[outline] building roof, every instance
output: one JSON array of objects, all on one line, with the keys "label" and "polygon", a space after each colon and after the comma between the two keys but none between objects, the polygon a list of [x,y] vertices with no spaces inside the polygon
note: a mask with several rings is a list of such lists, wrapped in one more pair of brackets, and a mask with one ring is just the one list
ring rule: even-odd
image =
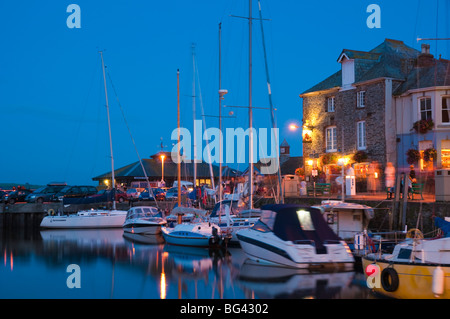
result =
[{"label": "building roof", "polygon": [[394,95],[400,95],[410,90],[422,88],[432,87],[439,86],[446,86],[450,85],[450,61],[443,59],[433,59],[431,65],[427,65],[423,67],[419,66],[415,66],[413,70],[409,74],[405,81],[395,90]]},{"label": "building roof", "polygon": [[[413,61],[419,56],[420,52],[406,45],[401,41],[389,39],[385,39],[385,41],[373,49],[368,52],[344,49],[339,56],[338,61],[341,61],[344,56],[355,61],[355,84],[383,77],[405,80],[410,70],[412,69]],[[301,95],[314,92],[326,90],[342,86],[342,72],[340,70],[302,93]]]},{"label": "building roof", "polygon": [[[155,177],[161,178],[162,174],[162,162],[156,158],[142,159],[142,166],[139,161],[114,170],[115,176],[116,178],[120,177],[124,178],[145,177],[145,175],[142,169],[143,166],[147,175],[151,179]],[[171,178],[176,178],[178,170],[176,162],[164,162],[164,177]],[[207,162],[197,163],[197,174],[198,178],[211,178],[210,170],[210,166]],[[183,163],[181,165],[181,172],[182,178],[193,177],[193,163]],[[95,180],[99,180],[111,178],[111,171],[92,178]],[[219,169],[216,165],[212,165],[214,177],[219,175]]]}]

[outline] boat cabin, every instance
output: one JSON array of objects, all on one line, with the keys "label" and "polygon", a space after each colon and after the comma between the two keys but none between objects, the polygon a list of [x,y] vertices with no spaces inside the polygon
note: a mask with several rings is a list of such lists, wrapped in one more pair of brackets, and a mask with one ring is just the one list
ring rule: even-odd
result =
[{"label": "boat cabin", "polygon": [[316,207],[322,210],[323,217],[332,230],[342,239],[348,241],[353,241],[355,235],[362,232],[367,228],[370,221],[374,216],[374,212],[373,208],[368,206],[359,204],[346,202],[328,200],[330,201],[322,201],[321,205]]},{"label": "boat cabin", "polygon": [[144,207],[140,206],[136,206],[129,209],[126,218],[129,219],[143,218],[150,217],[162,217],[160,212],[159,211],[156,207],[147,207],[149,206]]}]

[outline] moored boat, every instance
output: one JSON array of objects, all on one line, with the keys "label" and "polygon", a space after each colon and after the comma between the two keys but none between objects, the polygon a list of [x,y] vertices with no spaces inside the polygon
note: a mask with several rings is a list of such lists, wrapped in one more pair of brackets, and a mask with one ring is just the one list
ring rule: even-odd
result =
[{"label": "moored boat", "polygon": [[160,212],[156,207],[148,206],[137,206],[135,207],[131,207],[128,212],[125,220],[123,226],[124,232],[140,234],[149,234],[153,235],[161,233],[161,227],[167,224],[166,220],[162,217]]},{"label": "moored boat", "polygon": [[409,238],[395,246],[392,254],[381,254],[375,253],[366,255],[362,259],[363,267],[367,281],[367,285],[375,292],[391,298],[402,299],[450,299],[450,234],[443,229],[450,228],[450,224],[441,218],[435,217],[435,224],[444,231],[444,238],[425,239],[421,236],[414,238]]},{"label": "moored boat", "polygon": [[218,226],[208,222],[201,222],[197,223],[186,223],[178,224],[174,227],[162,227],[162,234],[167,244],[186,246],[201,247],[219,247],[227,244],[229,240],[229,236],[227,234],[223,234]]},{"label": "moored boat", "polygon": [[69,229],[72,228],[76,229],[85,228],[115,228],[122,227],[128,211],[116,210],[87,210],[85,211],[79,211],[78,213],[58,216],[45,216],[41,222],[40,227],[45,228],[65,228]]},{"label": "moored boat", "polygon": [[262,264],[275,265],[298,268],[331,267],[339,269],[353,269],[354,259],[347,244],[336,235],[324,220],[319,209],[311,207],[306,207],[300,205],[276,204],[263,206],[260,220],[252,227],[236,233],[242,248],[250,259]]}]

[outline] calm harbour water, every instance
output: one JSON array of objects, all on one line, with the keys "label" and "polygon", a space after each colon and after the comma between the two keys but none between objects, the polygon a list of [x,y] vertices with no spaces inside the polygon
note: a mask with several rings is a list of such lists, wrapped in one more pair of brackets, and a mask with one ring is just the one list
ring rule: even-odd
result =
[{"label": "calm harbour water", "polygon": [[[6,299],[79,299],[111,299],[251,299],[296,298],[339,299],[371,299],[375,298],[365,284],[364,274],[357,272],[302,272],[275,267],[267,267],[251,264],[240,247],[229,247],[227,251],[211,251],[204,249],[165,245],[162,236],[148,236],[125,234],[122,229],[104,230],[33,230],[26,232],[1,230],[0,299]],[[80,288],[69,288],[66,281],[73,272],[67,272],[67,267],[73,263],[80,267]]]}]

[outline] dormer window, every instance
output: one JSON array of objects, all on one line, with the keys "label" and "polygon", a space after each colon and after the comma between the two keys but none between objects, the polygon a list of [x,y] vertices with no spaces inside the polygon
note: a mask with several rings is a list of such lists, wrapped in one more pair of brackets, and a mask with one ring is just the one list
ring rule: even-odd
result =
[{"label": "dormer window", "polygon": [[342,71],[342,88],[343,90],[350,89],[352,88],[352,84],[356,81],[355,80],[354,59],[349,59],[345,53],[343,53],[338,61],[341,65]]}]

